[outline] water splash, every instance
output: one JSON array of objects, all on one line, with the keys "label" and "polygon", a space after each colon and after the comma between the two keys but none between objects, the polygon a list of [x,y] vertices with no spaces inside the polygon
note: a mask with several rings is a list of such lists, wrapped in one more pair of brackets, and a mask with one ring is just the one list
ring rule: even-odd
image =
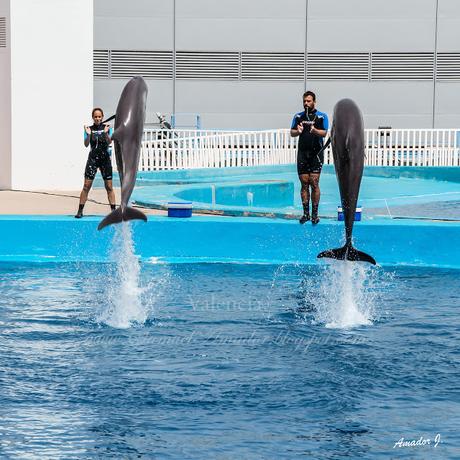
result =
[{"label": "water splash", "polygon": [[315,323],[322,323],[328,328],[334,328],[347,329],[364,325],[371,325],[377,316],[378,290],[376,286],[384,281],[379,278],[378,270],[365,264],[342,261],[332,261],[324,265],[318,288],[309,292],[309,301],[314,307],[313,317]]},{"label": "water splash", "polygon": [[134,246],[130,224],[126,221],[121,224],[115,226],[115,232],[112,243],[112,258],[114,263],[109,269],[105,302],[97,319],[100,322],[115,328],[128,328],[137,324],[144,324],[149,315],[149,308],[143,304],[142,299],[143,290],[140,286],[140,262],[138,257],[134,252]]}]

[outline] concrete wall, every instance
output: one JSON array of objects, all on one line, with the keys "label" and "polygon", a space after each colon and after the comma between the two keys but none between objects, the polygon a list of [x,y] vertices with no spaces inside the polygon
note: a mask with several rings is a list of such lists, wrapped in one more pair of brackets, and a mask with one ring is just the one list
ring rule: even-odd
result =
[{"label": "concrete wall", "polygon": [[[319,226],[300,226],[297,221],[288,220],[242,217],[194,216],[190,219],[149,216],[148,222],[132,221],[133,233],[136,255],[146,262],[190,263],[216,261],[223,262],[289,264],[318,264],[317,253],[343,244],[343,222],[324,219]],[[101,217],[89,216],[82,220],[70,219],[66,216],[42,216],[32,219],[19,216],[0,216],[0,261],[43,262],[107,262],[113,249],[115,226],[110,226],[99,232],[94,231]],[[460,239],[460,223],[427,222],[383,219],[356,223],[353,232],[354,245],[360,250],[372,255],[380,266],[418,266],[460,269],[460,246],[452,243]]]},{"label": "concrete wall", "polygon": [[[95,49],[202,51],[341,52],[435,52],[436,0],[346,0],[250,0],[169,0],[134,0],[128,3],[123,0],[98,0],[95,4]],[[288,127],[293,113],[301,109],[301,94],[306,86],[318,93],[318,107],[330,113],[336,101],[343,96],[354,97],[363,108],[367,128],[382,126],[430,128],[433,122],[435,127],[457,127],[460,119],[460,81],[438,83],[435,88],[433,81],[275,81],[229,81],[173,79],[150,79],[147,122],[155,122],[154,112],[192,112],[201,114],[203,127],[238,129]],[[439,0],[437,46],[437,52],[460,52],[460,3],[456,0]],[[94,82],[95,102],[110,111],[115,109],[119,91],[126,81],[101,79]]]},{"label": "concrete wall", "polygon": [[[89,123],[93,99],[92,75],[93,25],[93,0],[15,0],[10,2],[11,102],[11,162],[9,186],[14,189],[63,189],[74,190],[80,188],[83,182],[83,172],[87,154],[83,145],[83,123]],[[8,180],[4,182],[8,188]]]},{"label": "concrete wall", "polygon": [[0,17],[6,18],[6,47],[0,47],[0,189],[11,189],[11,96],[10,63],[10,52],[9,21],[10,13],[9,8],[10,0],[0,0]]},{"label": "concrete wall", "polygon": [[[457,0],[439,0],[438,29],[438,39],[437,46],[439,51],[448,52],[460,52],[460,2]],[[436,86],[436,121],[435,125],[438,127],[460,127],[460,82],[455,83],[438,83]],[[460,65],[460,62],[457,62],[457,69]]]},{"label": "concrete wall", "polygon": [[[173,0],[136,0],[128,2],[120,0],[96,0],[94,7],[94,49],[145,50],[160,50],[164,51],[173,50],[174,46],[174,21]],[[149,91],[147,103],[148,111],[146,118],[147,123],[157,121],[154,112],[171,113],[173,101],[173,80],[147,80]],[[114,114],[118,103],[118,99],[124,86],[128,80],[110,79],[112,80],[96,80],[94,84],[94,106],[101,106],[106,113]]]}]

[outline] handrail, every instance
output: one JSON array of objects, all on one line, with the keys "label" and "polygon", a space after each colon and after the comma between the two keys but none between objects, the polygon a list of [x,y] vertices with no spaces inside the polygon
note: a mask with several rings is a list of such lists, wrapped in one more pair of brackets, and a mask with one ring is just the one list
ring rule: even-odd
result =
[{"label": "handrail", "polygon": [[[296,162],[297,150],[297,139],[290,136],[289,129],[258,131],[241,131],[193,130],[175,129],[171,130],[145,129],[143,137],[139,169],[143,171],[224,167],[234,167],[285,164],[292,164]],[[366,158],[364,164],[379,166],[460,166],[460,129],[367,129],[365,133]],[[324,151],[324,164],[333,164],[331,146]]]}]

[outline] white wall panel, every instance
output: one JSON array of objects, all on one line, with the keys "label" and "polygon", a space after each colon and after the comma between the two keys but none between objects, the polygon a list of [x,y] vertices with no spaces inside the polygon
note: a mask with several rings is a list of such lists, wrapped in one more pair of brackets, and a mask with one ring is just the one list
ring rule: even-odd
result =
[{"label": "white wall panel", "polygon": [[129,49],[150,50],[172,50],[173,42],[173,0],[136,0],[127,2],[126,0],[94,0],[94,40],[97,47],[101,49],[118,49],[125,50]]},{"label": "white wall panel", "polygon": [[[146,119],[146,123],[156,123],[159,122],[154,112],[158,112],[170,115],[172,111],[172,82],[160,80],[146,80],[148,88],[148,93]],[[120,95],[124,87],[128,80],[118,79],[116,80],[103,80],[95,81],[94,86],[95,90],[94,95],[94,106],[98,106],[102,108],[107,117],[111,115],[115,114]],[[86,117],[88,124],[91,120],[91,112],[89,112]]]},{"label": "white wall panel", "polygon": [[438,31],[438,51],[445,52],[456,52],[460,51],[460,2],[457,0],[439,0]]},{"label": "white wall panel", "polygon": [[11,5],[11,88],[12,152],[12,187],[16,189],[55,189],[74,190],[81,187],[86,160],[81,154],[83,147],[83,126],[92,107],[93,95],[92,63],[93,55],[93,0],[12,0]]},{"label": "white wall panel", "polygon": [[287,126],[290,122],[294,113],[302,109],[303,82],[288,82],[278,85],[277,90],[273,92],[273,82],[248,82],[244,84],[237,82],[191,82],[179,81],[177,85],[177,112],[196,112],[201,114],[203,126],[208,127],[231,129],[247,129],[251,127],[255,129],[272,128],[283,126]]},{"label": "white wall panel", "polygon": [[[368,126],[390,125],[394,127],[431,127],[433,92],[431,57],[435,51],[436,0],[308,0],[308,24],[306,28],[306,0],[176,0],[176,41],[173,36],[173,1],[139,0],[129,3],[124,0],[97,0],[95,7],[96,22],[95,39],[97,49],[118,49],[172,50],[175,42],[177,52],[191,51],[187,70],[202,64],[191,59],[198,52],[218,52],[252,53],[310,53],[311,60],[321,53],[363,53],[363,62],[359,68],[359,78],[353,78],[352,70],[342,69],[331,76],[331,71],[317,66],[308,78],[325,78],[308,82],[307,87],[317,88],[321,109],[331,110],[336,100],[348,94],[362,102]],[[301,108],[302,81],[288,81],[281,78],[270,81],[265,74],[270,68],[272,56],[258,66],[265,71],[240,72],[239,80],[232,72],[232,80],[221,82],[212,77],[214,70],[211,65],[197,81],[190,81],[197,77],[184,72],[158,100],[151,102],[162,107],[172,107],[174,96],[176,112],[192,112],[202,114],[202,127],[245,128],[273,127],[274,121],[285,127],[284,118]],[[442,52],[460,52],[460,2],[456,0],[439,0],[438,50]],[[436,124],[448,119],[450,125],[460,115],[460,104],[447,104],[449,98],[441,96],[451,88],[456,91],[456,83],[446,83],[446,87],[438,91]],[[371,53],[405,53],[397,62],[383,56],[379,76],[384,81],[374,82],[370,73],[372,59],[367,70],[364,60]],[[96,92],[105,96],[108,105],[119,96],[105,89],[105,81],[95,82]],[[420,72],[416,53],[428,53]],[[411,81],[400,69],[407,57]],[[156,111],[171,112],[154,106],[147,109],[152,113]],[[151,29],[162,30],[157,34],[150,34]],[[282,71],[272,64],[273,73]],[[302,76],[302,71],[296,68],[296,75]]]},{"label": "white wall panel", "polygon": [[6,47],[0,47],[0,141],[0,189],[11,189],[11,80],[9,34],[9,24],[10,10],[9,6],[10,0],[0,0],[0,17],[5,17],[6,33]]},{"label": "white wall panel", "polygon": [[436,124],[436,128],[456,128],[460,130],[460,82],[456,83],[438,83],[436,93],[436,111],[437,109]]},{"label": "white wall panel", "polygon": [[252,0],[248,1],[238,0],[199,0],[195,1],[185,0],[176,0],[177,36],[176,46],[178,50],[208,50],[231,51],[235,50],[256,51],[303,51],[305,42],[305,0],[288,0],[281,2],[277,0]]},{"label": "white wall panel", "polygon": [[367,128],[375,128],[380,126],[429,128],[431,123],[431,98],[432,84],[425,82],[376,82],[372,83],[358,82],[343,82],[339,85],[335,82],[320,82],[311,81],[307,87],[317,93],[318,108],[332,117],[333,109],[336,102],[343,98],[353,98],[362,110]]},{"label": "white wall panel", "polygon": [[281,21],[276,19],[268,19],[252,20],[244,19],[232,21],[220,18],[216,19],[177,20],[177,34],[176,45],[178,50],[189,50],[230,51],[243,49],[247,51],[276,51],[280,52],[291,51],[302,51],[304,47],[304,21],[294,20]]},{"label": "white wall panel", "polygon": [[231,20],[238,19],[250,19],[254,20],[261,19],[272,19],[277,18],[281,20],[288,19],[296,19],[300,17],[304,17],[305,7],[305,0],[217,0],[176,0],[177,18],[186,18],[197,19],[204,18],[211,19],[218,18]]},{"label": "white wall panel", "polygon": [[160,19],[148,17],[125,18],[115,17],[95,17],[95,22],[94,35],[96,46],[100,49],[119,49],[124,50],[128,49],[141,50],[172,50],[173,40],[173,33],[172,16]]},{"label": "white wall panel", "polygon": [[125,0],[94,0],[94,17],[118,17],[123,19],[137,17],[148,17],[157,19],[166,17],[172,15],[173,7],[173,0],[133,0],[129,1]]},{"label": "white wall panel", "polygon": [[434,43],[435,17],[435,0],[346,0],[322,0],[321,2],[309,0],[308,33],[308,51],[379,51],[386,52],[403,50],[417,52],[432,51]]}]

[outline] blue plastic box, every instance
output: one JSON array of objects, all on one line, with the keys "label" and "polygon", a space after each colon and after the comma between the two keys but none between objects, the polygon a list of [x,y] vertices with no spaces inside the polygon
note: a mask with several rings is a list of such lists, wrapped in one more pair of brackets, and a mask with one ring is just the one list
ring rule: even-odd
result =
[{"label": "blue plastic box", "polygon": [[168,217],[172,217],[187,218],[192,216],[192,202],[168,202]]},{"label": "blue plastic box", "polygon": [[[362,212],[362,208],[359,204],[356,209],[355,216],[355,221],[361,221]],[[338,215],[337,217],[338,221],[344,221],[344,213],[342,207],[343,206],[338,206],[337,212],[338,210]]]}]

